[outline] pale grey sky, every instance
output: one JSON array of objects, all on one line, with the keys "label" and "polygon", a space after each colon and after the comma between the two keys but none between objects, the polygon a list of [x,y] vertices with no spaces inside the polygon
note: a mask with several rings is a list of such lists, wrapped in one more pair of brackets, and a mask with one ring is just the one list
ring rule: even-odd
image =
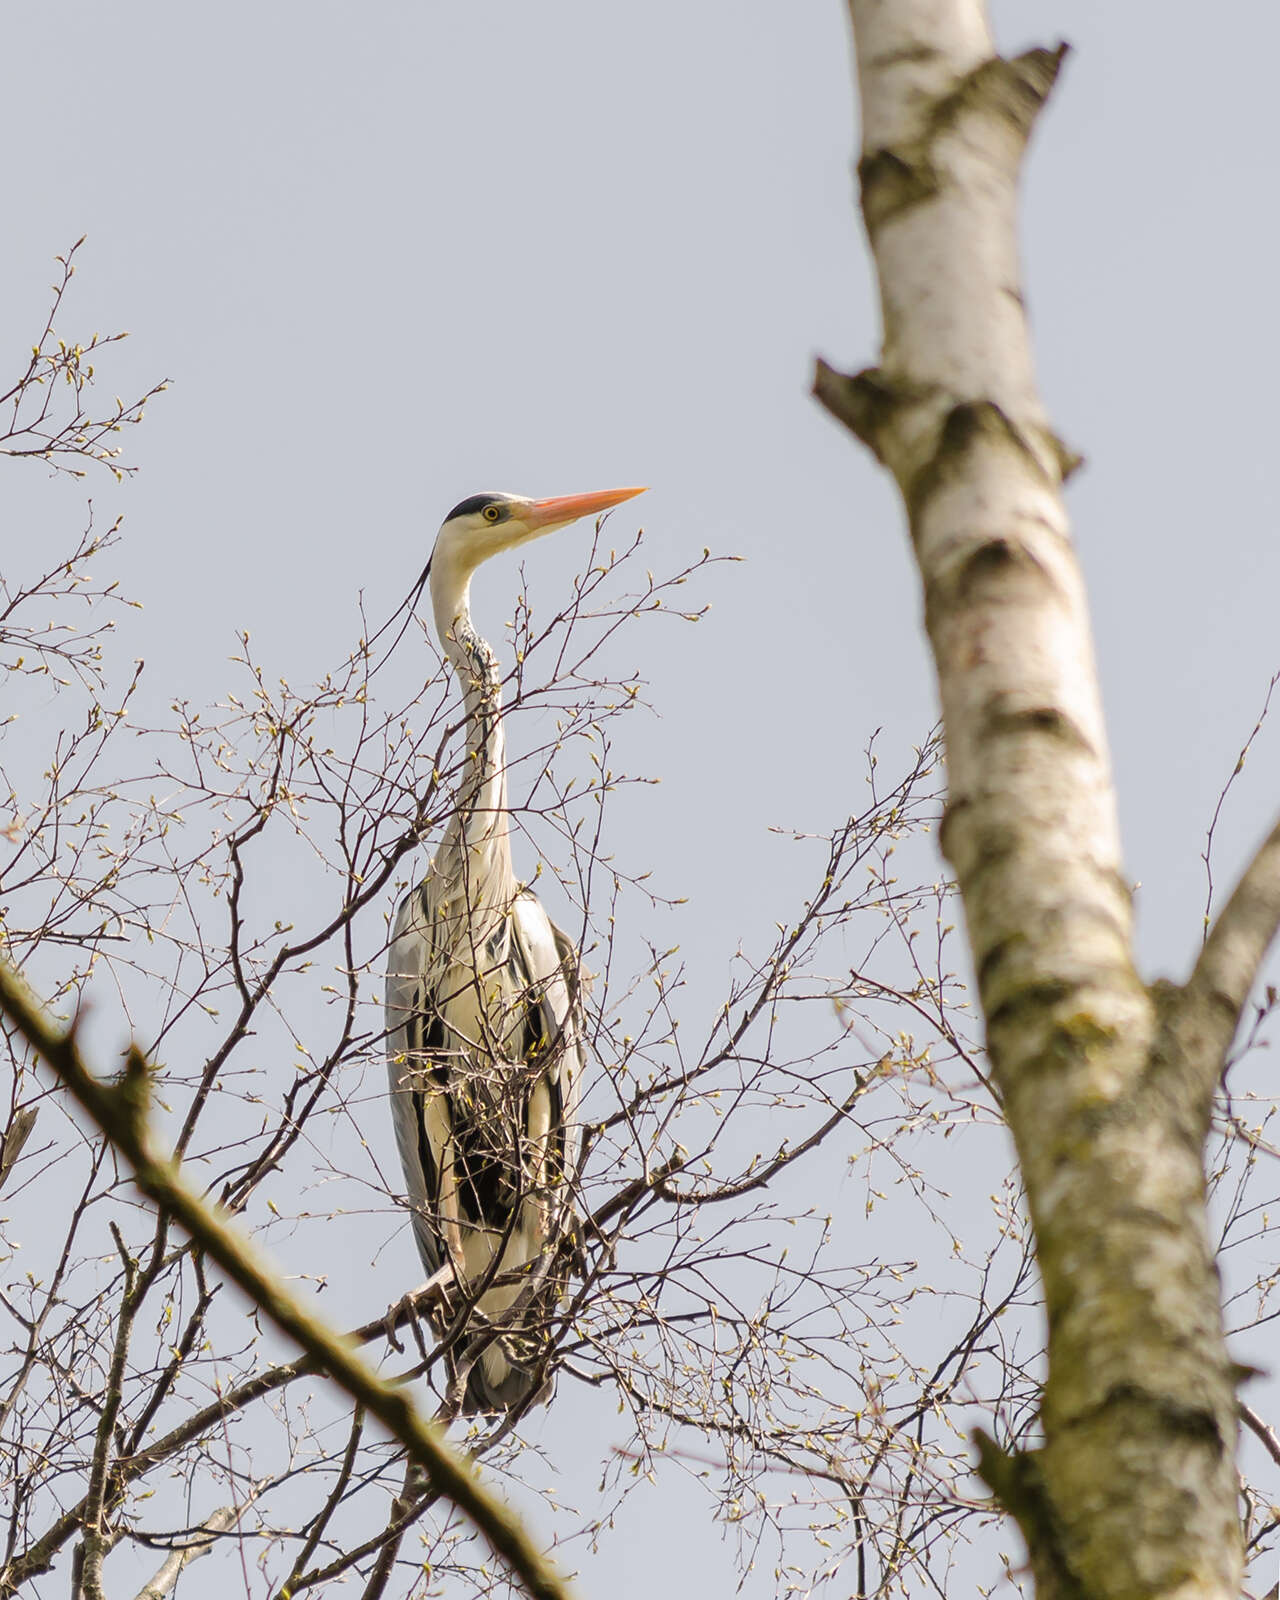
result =
[{"label": "pale grey sky", "polygon": [[[174,383],[127,442],[137,480],[78,485],[14,464],[0,473],[0,546],[65,538],[91,488],[100,518],[126,513],[123,583],[144,604],[122,649],[147,658],[155,696],[222,694],[236,627],[248,627],[270,669],[302,681],[347,644],[357,589],[377,615],[406,592],[449,505],[480,488],[547,494],[647,481],[653,491],[635,506],[658,568],[708,547],[747,558],[702,582],[714,611],[697,629],[673,628],[642,667],[661,720],[628,720],[624,764],[664,779],[626,802],[669,889],[691,898],[679,937],[716,981],[740,937],[766,928],[797,883],[793,856],[766,829],[830,827],[857,798],[863,743],[877,726],[900,749],[931,723],[932,688],[900,511],[882,474],[806,395],[815,353],[852,369],[875,359],[875,307],[851,180],[855,120],[845,15],[837,0],[653,0],[641,7],[572,0],[187,6],[63,4],[6,8],[0,83],[8,131],[0,335],[5,372],[17,366],[44,309],[53,255],[87,232],[67,330],[132,329],[106,381],[123,395],[165,375]],[[1077,47],[1034,143],[1024,209],[1029,298],[1042,382],[1058,429],[1089,461],[1068,494],[1090,590],[1143,955],[1153,971],[1182,969],[1199,935],[1204,827],[1280,659],[1275,420],[1276,59],[1280,11],[1237,3],[1203,11],[1007,0],[995,8],[1003,47],[1067,38]],[[715,1527],[662,1483],[583,1569],[582,1592],[625,1599],[652,1592],[655,1531],[667,1517],[689,1543],[693,1587],[728,1593],[733,1572]],[[1221,882],[1260,833],[1280,785],[1280,730],[1262,739],[1220,825]],[[567,533],[529,562],[548,601],[567,583],[585,544]],[[497,636],[515,577],[507,565],[477,582],[477,618]]]}]

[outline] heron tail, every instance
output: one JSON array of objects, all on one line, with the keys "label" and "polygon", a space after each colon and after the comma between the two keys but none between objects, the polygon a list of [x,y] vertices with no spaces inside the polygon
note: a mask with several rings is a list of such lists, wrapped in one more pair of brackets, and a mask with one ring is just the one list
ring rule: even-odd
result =
[{"label": "heron tail", "polygon": [[499,1340],[486,1347],[476,1359],[469,1374],[462,1409],[464,1414],[505,1414],[518,1406],[547,1403],[555,1386],[552,1377],[539,1378],[537,1374],[514,1358]]}]

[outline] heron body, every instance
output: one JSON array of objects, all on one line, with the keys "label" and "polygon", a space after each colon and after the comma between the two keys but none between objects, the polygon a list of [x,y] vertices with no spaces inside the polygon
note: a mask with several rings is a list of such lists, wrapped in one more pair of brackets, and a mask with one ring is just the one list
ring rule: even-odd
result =
[{"label": "heron body", "polygon": [[476,1302],[463,1365],[469,1364],[461,1405],[468,1411],[504,1411],[534,1395],[541,1328],[563,1293],[565,1272],[555,1265],[556,1246],[570,1223],[580,1148],[577,1108],[584,1065],[579,954],[532,893],[516,882],[511,858],[500,675],[496,655],[471,624],[470,578],[482,560],[588,515],[599,513],[642,491],[629,489],[539,501],[511,495],[477,495],[455,507],[440,528],[429,569],[433,616],[443,649],[461,683],[466,710],[467,757],[454,811],[423,880],[403,898],[395,920],[386,981],[386,1023],[391,1105],[419,1253],[430,1274],[451,1265],[455,1285]]}]

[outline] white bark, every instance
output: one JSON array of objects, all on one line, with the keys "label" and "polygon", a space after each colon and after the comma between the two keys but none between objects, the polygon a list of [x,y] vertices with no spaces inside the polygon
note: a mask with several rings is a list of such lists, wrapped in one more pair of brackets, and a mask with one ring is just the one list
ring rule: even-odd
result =
[{"label": "white bark", "polygon": [[173,1589],[185,1568],[193,1562],[210,1553],[217,1536],[231,1527],[237,1520],[241,1510],[233,1505],[216,1510],[202,1525],[202,1530],[194,1535],[188,1545],[173,1550],[149,1581],[138,1593],[135,1600],[164,1600]]},{"label": "white bark", "polygon": [[1020,284],[1016,222],[1017,179],[1027,136],[1061,64],[1063,50],[998,59],[980,0],[851,0],[862,110],[861,201],[880,283],[885,338],[880,368],[846,379],[820,363],[816,393],[891,469],[902,491],[921,577],[946,731],[949,795],[942,842],[960,885],[992,1054],[1027,1185],[1048,1309],[1050,1369],[1042,1410],[1044,1448],[1010,1457],[983,1441],[983,1471],[1023,1530],[1042,1595],[1226,1596],[1238,1593],[1242,1560],[1235,1506],[1235,1401],[1204,1217],[1201,1153],[1209,1093],[1253,973],[1240,985],[1242,941],[1257,958],[1278,912],[1274,848],[1256,871],[1232,925],[1209,945],[1233,952],[1230,994],[1211,972],[1215,1027],[1191,1025],[1204,1010],[1196,983],[1156,1000],[1134,972],[1129,901],[1082,579],[1072,549],[1059,485],[1074,461],[1052,435],[1037,394]]}]

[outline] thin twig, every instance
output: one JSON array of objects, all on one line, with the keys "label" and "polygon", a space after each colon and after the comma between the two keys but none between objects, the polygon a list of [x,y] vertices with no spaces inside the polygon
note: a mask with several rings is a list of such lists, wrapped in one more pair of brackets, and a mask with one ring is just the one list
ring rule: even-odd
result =
[{"label": "thin twig", "polygon": [[1275,1430],[1268,1426],[1248,1404],[1241,1400],[1239,1407],[1241,1418],[1264,1446],[1276,1464],[1280,1466],[1280,1439]]}]

